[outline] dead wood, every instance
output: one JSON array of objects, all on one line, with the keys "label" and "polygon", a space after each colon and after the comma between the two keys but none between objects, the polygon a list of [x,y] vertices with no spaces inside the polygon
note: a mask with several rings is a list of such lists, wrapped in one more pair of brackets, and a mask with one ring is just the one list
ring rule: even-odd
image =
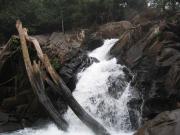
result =
[{"label": "dead wood", "polygon": [[22,27],[22,23],[19,21],[17,21],[16,26],[17,29],[19,34],[22,51],[25,65],[29,80],[36,96],[37,96],[40,102],[44,107],[47,111],[58,127],[62,129],[63,130],[67,130],[68,126],[67,122],[64,120],[60,114],[56,109],[51,102],[51,101],[47,95],[46,96],[45,89],[44,82],[43,82],[40,69],[38,65],[34,61],[34,65],[32,65],[29,54],[27,46],[26,38],[25,37],[26,33],[25,32],[26,30]]}]

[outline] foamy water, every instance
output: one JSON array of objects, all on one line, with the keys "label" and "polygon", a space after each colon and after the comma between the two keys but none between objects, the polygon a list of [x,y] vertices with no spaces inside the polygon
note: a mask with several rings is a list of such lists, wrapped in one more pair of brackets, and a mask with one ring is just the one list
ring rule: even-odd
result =
[{"label": "foamy water", "polygon": [[[117,64],[116,58],[110,59],[109,54],[108,56],[109,51],[114,44],[119,40],[115,39],[104,40],[104,44],[100,47],[89,53],[89,57],[96,57],[99,61],[98,63],[94,63],[83,71],[77,75],[78,80],[75,91],[74,90],[73,95],[76,99],[83,107],[87,112],[97,120],[113,135],[133,135],[129,130],[131,126],[128,112],[126,104],[131,96],[131,91],[129,83],[121,81],[126,84],[125,85],[123,94],[117,99],[113,98],[108,92],[109,85],[109,77],[113,78],[114,81],[117,77],[124,78],[124,74],[122,70],[123,66]],[[94,135],[94,133],[79,120],[72,111],[70,108],[64,117],[68,122],[70,126],[67,132],[64,132],[58,129],[54,124],[50,123],[42,128],[40,129],[30,129],[32,128],[22,130],[15,132],[7,134],[10,135]]]}]

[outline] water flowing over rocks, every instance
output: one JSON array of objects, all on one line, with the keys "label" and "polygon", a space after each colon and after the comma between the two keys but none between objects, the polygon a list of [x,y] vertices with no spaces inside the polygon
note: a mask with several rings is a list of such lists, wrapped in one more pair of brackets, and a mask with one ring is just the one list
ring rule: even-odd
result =
[{"label": "water flowing over rocks", "polygon": [[[41,44],[43,51],[45,51],[51,59],[54,66],[74,95],[87,111],[93,115],[109,129],[117,130],[115,134],[121,131],[126,131],[139,129],[135,135],[179,135],[180,115],[179,116],[180,99],[180,22],[178,13],[169,18],[148,10],[146,13],[139,14],[129,21],[113,22],[100,26],[92,32],[86,33],[83,32],[71,34],[56,33],[44,35],[39,35],[35,36]],[[5,83],[5,85],[0,85],[1,94],[0,95],[0,132],[13,131],[30,126],[40,118],[48,118],[47,112],[42,107],[33,93],[29,83],[25,75],[24,67],[19,49],[13,51],[14,52],[12,56],[7,53],[3,57],[8,55],[6,62],[1,61],[0,70],[0,83]],[[88,132],[87,135],[92,135],[91,131],[84,127],[80,121],[76,121],[77,118],[72,117],[73,113],[67,107],[67,105],[57,93],[48,88],[47,93],[59,112],[72,124],[68,135],[73,134],[79,123],[83,128],[82,134]],[[4,49],[0,49],[0,54],[5,50],[11,51],[15,48],[8,47]],[[67,134],[61,131],[57,130],[54,125],[49,126],[58,133]],[[10,81],[15,74],[19,74],[17,81]],[[14,89],[14,86],[20,81],[21,85]],[[107,38],[117,38],[117,40],[103,40]],[[17,36],[13,42],[14,46],[17,42]],[[105,42],[106,47],[101,46]],[[27,134],[33,132],[28,130]]]},{"label": "water flowing over rocks", "polygon": [[[91,115],[98,119],[98,121],[104,125],[113,134],[121,133],[126,135],[129,133],[123,133],[131,130],[131,125],[127,108],[126,104],[130,95],[129,81],[126,80],[127,76],[124,73],[124,71],[128,72],[125,67],[118,64],[116,59],[109,56],[109,49],[113,46],[117,39],[113,39],[109,40],[105,40],[103,46],[96,49],[92,52],[87,54],[79,51],[78,55],[70,60],[65,62],[63,67],[60,70],[60,74],[64,74],[63,80],[67,76],[67,81],[74,78],[68,76],[68,71],[70,71],[70,75],[74,75],[75,77],[78,72],[77,79],[76,88],[73,94],[77,100]],[[73,133],[74,128],[78,128],[80,133],[83,133],[84,129],[88,134],[92,135],[91,131],[86,127],[82,123],[82,122],[75,118],[73,113],[69,108],[68,111],[65,116],[65,117],[71,125],[69,130],[67,134],[71,134]],[[47,92],[50,98],[54,105],[58,105],[59,112],[65,113],[62,111],[68,109],[62,105],[66,104],[62,102],[57,95],[57,94],[52,92],[50,88]],[[34,130],[22,130],[21,132],[24,134],[31,134]],[[57,131],[63,134],[66,134],[62,131]],[[117,90],[121,87],[121,92]],[[34,129],[38,132],[36,133],[39,134],[38,129]],[[18,132],[14,132],[14,134],[18,134],[19,130]],[[130,72],[129,75],[130,78]]]},{"label": "water flowing over rocks", "polygon": [[[130,96],[130,92],[129,83],[126,79],[125,75],[123,71],[124,67],[118,64],[116,59],[109,56],[109,49],[113,46],[117,39],[108,39],[110,40],[105,40],[103,46],[99,47],[88,54],[88,56],[96,58],[99,62],[95,62],[84,70],[80,72],[77,76],[78,80],[75,91],[73,93],[74,96],[92,116],[96,117],[104,126],[112,132],[117,132],[117,134],[125,131],[129,131],[131,128],[131,124],[129,120],[129,116],[126,104],[128,101],[128,97]],[[70,116],[71,112],[70,110],[66,115]]]}]

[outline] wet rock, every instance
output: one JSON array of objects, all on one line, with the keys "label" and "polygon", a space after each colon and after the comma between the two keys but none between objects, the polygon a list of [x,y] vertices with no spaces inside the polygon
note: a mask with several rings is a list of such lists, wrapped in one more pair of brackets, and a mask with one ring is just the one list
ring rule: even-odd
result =
[{"label": "wet rock", "polygon": [[69,61],[68,60],[60,70],[59,72],[65,82],[69,88],[73,91],[75,87],[77,80],[76,76],[78,72],[82,71],[85,68],[89,66],[94,62],[98,62],[98,60],[94,58],[91,58],[87,56],[86,52],[84,52],[80,51],[77,56],[76,56]]},{"label": "wet rock", "polygon": [[134,98],[130,99],[130,100],[127,104],[129,114],[131,125],[132,130],[135,130],[141,126],[141,116],[140,112],[141,112],[142,99],[137,98]]},{"label": "wet rock", "polygon": [[108,79],[109,85],[108,91],[111,96],[116,99],[119,99],[123,93],[127,85],[127,82],[125,78],[123,77],[125,76],[120,76],[116,78],[114,78],[110,76]]},{"label": "wet rock", "polygon": [[20,123],[17,118],[16,118],[12,115],[6,113],[0,112],[0,133],[13,131],[18,130],[23,128],[23,127]]},{"label": "wet rock", "polygon": [[149,121],[133,135],[179,135],[180,131],[180,109],[176,109],[178,110],[171,111],[167,111],[160,114],[153,119]]},{"label": "wet rock", "polygon": [[95,36],[97,35],[89,34],[91,35],[87,35],[87,36],[83,43],[83,46],[86,50],[91,51],[99,47],[103,44],[103,39],[99,37]]},{"label": "wet rock", "polygon": [[133,81],[133,76],[134,76],[132,72],[131,72],[129,68],[125,67],[122,68],[124,69],[122,69],[124,73],[124,76],[127,82]]},{"label": "wet rock", "polygon": [[133,27],[131,23],[127,21],[122,21],[118,22],[112,22],[102,25],[97,28],[96,27],[96,31],[93,31],[86,34],[86,37],[83,43],[83,45],[86,49],[90,51],[96,49],[98,47],[100,47],[103,43],[103,39],[115,38],[119,38],[123,33]]},{"label": "wet rock", "polygon": [[9,122],[3,125],[0,125],[0,133],[8,132],[15,131],[22,129],[23,129],[23,126],[21,124],[12,122]]},{"label": "wet rock", "polygon": [[171,105],[170,99],[161,98],[157,97],[153,97],[155,98],[146,99],[142,106],[142,117],[144,118],[151,119],[153,118],[160,113],[165,111],[168,110],[172,110],[173,108],[172,103]]}]

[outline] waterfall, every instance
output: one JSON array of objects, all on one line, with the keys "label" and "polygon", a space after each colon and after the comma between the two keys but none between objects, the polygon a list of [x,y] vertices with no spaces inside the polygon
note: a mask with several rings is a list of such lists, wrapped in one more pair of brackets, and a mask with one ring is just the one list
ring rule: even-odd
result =
[{"label": "waterfall", "polygon": [[[124,66],[117,64],[116,58],[109,57],[109,51],[114,44],[119,40],[115,39],[109,39],[104,41],[104,44],[100,47],[89,53],[89,57],[93,57],[99,60],[99,62],[95,62],[90,66],[80,72],[77,76],[78,82],[77,81],[75,92],[74,90],[73,95],[86,111],[107,128],[109,132],[113,135],[133,135],[129,130],[131,126],[128,112],[126,104],[131,96],[131,89],[129,83],[125,79],[125,75],[123,71]],[[48,134],[57,135],[94,135],[94,133],[81,122],[74,114],[70,108],[64,117],[70,125],[68,132],[64,132],[58,129],[54,124],[50,123],[45,126],[39,129],[35,129],[29,128],[12,133],[7,134],[10,135],[50,135]],[[116,79],[120,79],[119,83],[122,86],[120,90],[110,92],[114,89],[109,89]],[[115,99],[111,93],[117,94]]]}]

